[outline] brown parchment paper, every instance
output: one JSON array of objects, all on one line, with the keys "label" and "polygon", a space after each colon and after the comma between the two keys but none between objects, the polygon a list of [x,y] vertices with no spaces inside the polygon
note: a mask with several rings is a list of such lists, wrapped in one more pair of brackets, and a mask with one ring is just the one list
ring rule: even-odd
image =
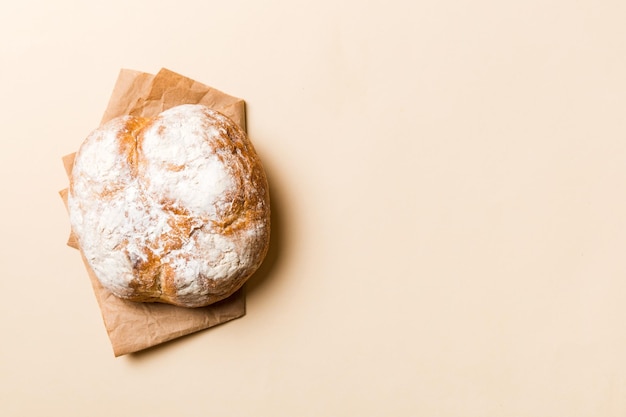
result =
[{"label": "brown parchment paper", "polygon": [[[227,299],[203,308],[185,308],[159,303],[137,303],[120,299],[113,295],[100,284],[81,252],[82,258],[89,276],[115,356],[136,352],[176,338],[238,318],[245,314],[245,296],[243,288]],[[203,104],[228,116],[245,130],[245,104],[243,100],[226,94],[169,70],[161,69],[156,75],[127,69],[121,69],[107,108],[102,119],[102,124],[120,115],[133,115],[151,117],[171,107],[181,104]],[[75,154],[71,154],[62,158],[68,177],[71,173]],[[72,247],[80,250],[78,242],[71,232],[67,244]],[[68,188],[59,192],[67,207]]]}]

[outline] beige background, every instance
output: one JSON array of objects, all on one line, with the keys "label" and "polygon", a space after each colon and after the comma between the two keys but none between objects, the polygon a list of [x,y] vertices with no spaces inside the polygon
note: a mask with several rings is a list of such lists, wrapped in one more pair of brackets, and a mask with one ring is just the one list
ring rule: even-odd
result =
[{"label": "beige background", "polygon": [[[0,414],[4,416],[201,416],[624,416],[626,412],[626,119],[626,4],[622,1],[320,1],[305,3],[270,1],[120,1],[100,2],[27,0],[0,5],[0,93],[2,220],[0,301]],[[60,156],[73,151],[100,120],[120,67],[153,72],[164,66],[247,100],[249,133],[266,166],[272,189],[275,230],[269,259],[249,287],[248,314],[244,318],[137,355],[114,358],[79,254],[64,245],[69,226],[58,192],[66,183]]]}]

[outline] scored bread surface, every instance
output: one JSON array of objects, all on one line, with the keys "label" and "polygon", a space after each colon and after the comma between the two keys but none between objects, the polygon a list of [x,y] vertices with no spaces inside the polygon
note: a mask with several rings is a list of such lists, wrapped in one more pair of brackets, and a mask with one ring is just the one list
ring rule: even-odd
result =
[{"label": "scored bread surface", "polygon": [[130,116],[125,116],[112,120],[90,134],[78,150],[73,167],[68,198],[71,225],[88,263],[103,286],[119,297],[134,301],[168,303],[188,307],[205,306],[227,297],[237,290],[260,265],[268,249],[270,228],[269,219],[270,210],[267,180],[259,158],[244,132],[227,117],[202,105],[182,105],[168,109],[153,119]]}]

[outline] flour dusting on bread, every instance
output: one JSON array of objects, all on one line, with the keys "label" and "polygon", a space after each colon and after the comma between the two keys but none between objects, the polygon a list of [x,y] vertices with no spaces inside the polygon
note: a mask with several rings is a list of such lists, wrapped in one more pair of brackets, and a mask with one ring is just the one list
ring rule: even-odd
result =
[{"label": "flour dusting on bread", "polygon": [[244,132],[228,118],[201,105],[181,105],[165,111],[153,119],[126,116],[112,120],[90,134],[81,147],[75,159],[68,198],[71,225],[86,259],[102,284],[117,296],[135,301],[155,301],[190,307],[204,306],[223,299],[237,290],[260,265],[267,251],[269,240],[269,197],[266,177],[259,159]]}]

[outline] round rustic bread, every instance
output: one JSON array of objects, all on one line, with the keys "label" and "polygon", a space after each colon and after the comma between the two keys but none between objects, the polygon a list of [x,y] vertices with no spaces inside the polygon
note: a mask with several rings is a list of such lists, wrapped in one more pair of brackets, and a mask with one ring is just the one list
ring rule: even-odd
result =
[{"label": "round rustic bread", "polygon": [[70,222],[86,260],[103,286],[120,298],[142,302],[161,302],[188,307],[205,306],[225,298],[240,288],[260,265],[268,249],[270,229],[270,211],[268,185],[262,165],[251,143],[242,130],[229,118],[202,105],[181,105],[164,111],[154,118],[127,116],[117,118],[103,125],[88,136],[77,153],[72,171],[68,199]]}]

